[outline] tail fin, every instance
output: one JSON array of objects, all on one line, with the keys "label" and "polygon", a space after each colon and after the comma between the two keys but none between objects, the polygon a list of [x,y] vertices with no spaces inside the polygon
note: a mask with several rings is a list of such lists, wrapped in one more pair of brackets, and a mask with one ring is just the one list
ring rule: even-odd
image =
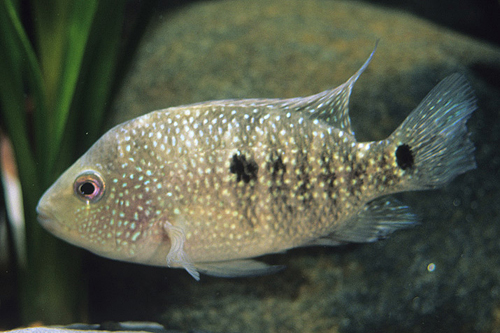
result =
[{"label": "tail fin", "polygon": [[466,79],[461,74],[453,74],[441,81],[424,99],[420,104],[388,139],[397,144],[396,157],[399,166],[404,169],[411,168],[410,172],[413,185],[419,188],[433,188],[445,184],[460,174],[475,168],[474,147],[467,132],[466,123],[473,111],[477,108],[473,91]]}]

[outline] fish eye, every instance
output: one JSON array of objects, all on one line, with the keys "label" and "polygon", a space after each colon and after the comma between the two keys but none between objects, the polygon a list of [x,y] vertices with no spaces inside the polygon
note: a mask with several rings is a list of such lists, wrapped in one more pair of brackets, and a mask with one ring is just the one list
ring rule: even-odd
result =
[{"label": "fish eye", "polygon": [[76,179],[74,183],[74,193],[82,200],[86,202],[94,203],[100,200],[104,194],[105,186],[104,182],[101,176],[96,172],[91,171],[87,171],[79,175]]}]

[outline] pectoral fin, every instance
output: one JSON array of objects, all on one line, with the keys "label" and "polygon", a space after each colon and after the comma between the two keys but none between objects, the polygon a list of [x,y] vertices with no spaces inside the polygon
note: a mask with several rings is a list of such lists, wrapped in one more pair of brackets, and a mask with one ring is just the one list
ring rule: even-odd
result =
[{"label": "pectoral fin", "polygon": [[256,276],[276,273],[285,267],[281,265],[269,265],[255,260],[247,259],[242,260],[236,260],[213,262],[195,263],[194,266],[198,271],[208,275],[220,277],[241,277]]},{"label": "pectoral fin", "polygon": [[199,281],[200,277],[198,272],[184,250],[184,243],[186,239],[184,231],[182,228],[175,226],[168,222],[165,222],[163,226],[169,238],[171,243],[171,247],[166,259],[168,267],[181,267],[185,269],[192,277]]}]

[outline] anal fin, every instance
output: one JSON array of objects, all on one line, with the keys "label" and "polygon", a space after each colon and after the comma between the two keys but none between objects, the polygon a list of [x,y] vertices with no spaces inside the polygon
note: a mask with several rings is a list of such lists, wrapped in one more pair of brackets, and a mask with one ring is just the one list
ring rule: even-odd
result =
[{"label": "anal fin", "polygon": [[301,245],[300,247],[320,246],[338,246],[344,244],[344,242],[341,242],[331,238],[329,234],[328,236],[315,239],[306,243]]},{"label": "anal fin", "polygon": [[276,273],[285,267],[281,265],[269,265],[265,263],[249,259],[244,259],[240,260],[236,260],[213,262],[194,263],[197,270],[208,275],[220,277],[243,277],[256,276]]},{"label": "anal fin", "polygon": [[342,227],[326,237],[316,240],[317,244],[310,245],[336,245],[343,242],[371,242],[385,238],[394,231],[412,226],[419,222],[419,218],[414,214],[410,210],[407,206],[401,205],[396,199],[383,198],[373,200],[367,204],[353,217],[344,223]]}]

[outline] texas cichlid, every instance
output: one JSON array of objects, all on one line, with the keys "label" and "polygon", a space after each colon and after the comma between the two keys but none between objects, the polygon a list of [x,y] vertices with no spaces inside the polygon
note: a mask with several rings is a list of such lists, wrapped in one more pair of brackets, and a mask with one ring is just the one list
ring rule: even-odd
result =
[{"label": "texas cichlid", "polygon": [[298,247],[318,245],[336,245],[348,242],[368,242],[383,238],[397,229],[413,225],[418,219],[407,207],[388,197],[390,193],[438,188],[460,174],[475,168],[474,151],[465,123],[476,107],[472,90],[462,75],[454,74],[441,81],[397,129],[385,141],[357,142],[350,124],[348,105],[352,87],[373,56],[374,50],[362,67],[343,85],[311,96],[287,99],[254,99],[213,101],[155,111],[114,127],[105,134],[50,187],[40,200],[37,209],[39,222],[49,231],[68,242],[109,258],[152,265],[185,268],[196,280],[201,273],[224,277],[254,275],[274,272],[281,267],[267,265],[250,258]]}]

